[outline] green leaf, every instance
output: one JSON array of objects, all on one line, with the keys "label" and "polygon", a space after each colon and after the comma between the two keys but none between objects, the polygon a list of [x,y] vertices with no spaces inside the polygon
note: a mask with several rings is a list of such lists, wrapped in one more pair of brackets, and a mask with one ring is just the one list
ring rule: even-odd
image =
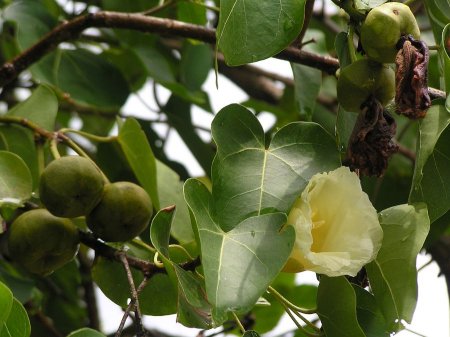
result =
[{"label": "green leaf", "polygon": [[8,318],[13,305],[13,295],[11,291],[6,285],[1,282],[0,283],[0,326],[1,326],[5,323]]},{"label": "green leaf", "polygon": [[436,42],[440,41],[442,32],[444,28],[450,21],[450,0],[428,0],[424,2],[424,4],[429,18]]},{"label": "green leaf", "polygon": [[127,118],[124,124],[119,128],[118,141],[126,157],[129,164],[143,188],[145,189],[151,198],[154,206],[157,210],[160,208],[158,192],[156,163],[154,155],[147,138],[141,128],[138,121],[133,118]]},{"label": "green leaf", "polygon": [[[252,328],[260,333],[265,333],[275,328],[285,311],[283,307],[277,299],[270,293],[267,293],[263,295],[264,300],[268,301],[269,305],[263,305],[265,306],[257,305],[252,309],[252,313],[255,323]],[[291,273],[280,273],[270,285],[274,288],[286,298],[287,298],[287,294],[291,294],[290,290],[295,288],[295,274]]]},{"label": "green leaf", "polygon": [[207,25],[206,8],[202,3],[198,4],[194,2],[177,1],[177,14],[178,20],[195,24],[200,25]]},{"label": "green leaf", "polygon": [[37,156],[33,134],[31,131],[19,126],[8,124],[0,125],[0,137],[6,143],[0,145],[0,150],[5,150],[16,154],[22,158],[30,170],[33,178],[33,188],[34,190],[37,186],[39,178]]},{"label": "green leaf", "polygon": [[339,158],[334,141],[330,135],[318,124],[306,122],[294,123],[289,124],[279,130],[273,137],[270,146],[266,148],[263,129],[256,117],[249,111],[240,105],[232,104],[222,109],[216,116],[212,123],[212,135],[217,145],[217,153],[213,163],[212,172],[214,211],[213,215],[222,229],[226,231],[232,228],[249,216],[258,215],[272,211],[287,212],[306,185],[311,176],[319,172],[329,171],[339,166]]},{"label": "green leaf", "polygon": [[194,156],[207,175],[209,173],[214,154],[212,147],[203,141],[196,131],[192,123],[191,114],[191,104],[185,100],[173,95],[169,99],[164,108],[166,114],[170,125],[176,129],[178,133]]},{"label": "green leaf", "polygon": [[341,153],[345,153],[351,135],[356,121],[359,114],[352,112],[345,111],[342,107],[339,107],[337,114],[336,121],[336,135],[339,148]]},{"label": "green leaf", "polygon": [[18,44],[21,50],[25,50],[45,35],[57,22],[56,18],[52,17],[43,4],[39,1],[14,1],[12,4],[5,8],[2,14],[3,19],[7,21],[12,21],[16,23],[17,35]]},{"label": "green leaf", "polygon": [[216,34],[217,44],[224,54],[227,64],[234,66],[240,65],[265,59],[276,54],[288,46],[299,34],[303,25],[305,0],[282,0],[278,1],[266,0],[221,0],[220,7],[219,21]]},{"label": "green leaf", "polygon": [[447,110],[450,111],[449,105],[450,89],[450,23],[444,27],[442,32],[441,45],[440,43],[439,55],[442,66],[442,73],[445,86],[445,90],[448,96],[446,102]]},{"label": "green leaf", "polygon": [[107,50],[102,54],[108,62],[112,63],[116,67],[120,70],[122,74],[127,81],[132,91],[136,92],[143,87],[147,79],[147,72],[145,66],[140,58],[132,48],[122,47],[124,48],[111,48]]},{"label": "green leaf", "polygon": [[29,337],[31,332],[31,328],[29,319],[26,310],[18,300],[14,298],[10,312],[8,317],[6,321],[0,328],[0,337]]},{"label": "green leaf", "polygon": [[[209,73],[212,63],[212,52],[210,46],[203,44],[199,44],[185,43],[182,50],[182,57],[180,63],[180,79],[186,86],[189,90],[200,90]],[[193,4],[181,2],[177,4],[179,6],[183,4],[187,5],[191,5]]]},{"label": "green leaf", "polygon": [[335,49],[339,60],[339,64],[341,69],[352,63],[348,47],[348,43],[347,34],[346,32],[341,32],[336,35],[335,44]]},{"label": "green leaf", "polygon": [[41,85],[36,89],[35,89],[30,97],[26,100],[18,104],[8,112],[8,115],[26,118],[26,119],[35,123],[44,129],[49,131],[53,131],[58,110],[58,102],[54,91],[46,85]]},{"label": "green leaf", "polygon": [[81,48],[75,50],[63,49],[59,49],[43,58],[43,59],[31,68],[32,73],[36,79],[53,85],[63,92],[69,94],[70,98],[82,104],[92,106],[98,107],[106,111],[114,112],[114,110],[120,108],[126,101],[130,92],[127,81],[119,70],[113,65],[105,60],[102,56]]},{"label": "green leaf", "polygon": [[431,223],[433,222],[448,211],[450,208],[450,195],[448,191],[450,187],[450,173],[447,168],[450,163],[450,129],[448,126],[450,123],[450,115],[443,105],[434,105],[428,111],[427,115],[420,123],[419,131],[418,148],[413,179],[409,198],[409,202],[426,202]]},{"label": "green leaf", "polygon": [[[212,218],[211,210],[213,206],[213,200],[209,191],[199,180],[189,179],[185,184],[184,191],[186,200],[193,214],[194,222],[197,229],[201,248],[201,258],[205,277],[206,289],[208,300],[213,306],[213,321],[216,326],[222,323],[227,319],[227,312],[246,313],[251,309],[284,265],[292,249],[295,238],[294,229],[290,226],[280,232],[280,228],[286,220],[286,215],[282,213],[272,213],[252,217],[243,221],[230,231],[224,232]],[[230,208],[231,213],[234,208]]]},{"label": "green leaf", "polygon": [[317,97],[322,83],[322,71],[307,66],[291,63],[293,71],[295,86],[295,95],[298,108],[302,120],[311,121],[315,106]]},{"label": "green leaf", "polygon": [[176,215],[172,222],[171,231],[172,236],[178,241],[183,244],[193,242],[195,239],[190,220],[189,212],[183,194],[183,184],[180,180],[178,174],[160,161],[156,161],[157,169],[158,192],[160,203],[160,207],[164,208],[172,205],[176,205]]},{"label": "green leaf", "polygon": [[320,279],[320,283],[318,289],[317,302],[318,308],[317,313],[321,320],[323,328],[327,336],[338,337],[366,337],[357,320],[356,305],[356,297],[354,289],[344,276],[338,277],[329,277],[322,275]]},{"label": "green leaf", "polygon": [[144,44],[142,43],[137,46],[133,48],[134,52],[138,55],[147,70],[148,74],[156,81],[160,83],[176,83],[176,75],[172,65],[169,58],[157,48],[151,44],[151,40]]},{"label": "green leaf", "polygon": [[377,304],[374,296],[370,293],[357,285],[353,285],[357,300],[357,315],[358,321],[366,336],[367,337],[388,337],[390,336],[389,332],[385,329],[386,324],[383,315],[380,310]]},{"label": "green leaf", "polygon": [[375,260],[366,266],[371,286],[378,304],[386,320],[386,328],[390,331],[397,331],[402,328],[402,320],[410,323],[414,312],[417,300],[417,281],[416,258],[422,247],[429,230],[429,220],[425,204],[409,205],[404,204],[380,211],[380,222],[384,233],[382,246]]},{"label": "green leaf", "polygon": [[22,205],[24,201],[28,200],[31,196],[32,190],[32,179],[31,174],[23,159],[13,153],[4,151],[0,151],[0,207],[3,205],[8,205],[18,207]]},{"label": "green leaf", "polygon": [[208,329],[212,327],[211,318],[211,308],[205,297],[204,284],[199,277],[190,272],[184,270],[176,264],[171,261],[169,255],[169,249],[170,231],[175,209],[173,206],[159,211],[153,220],[150,230],[150,234],[152,243],[159,253],[163,261],[170,278],[174,284],[178,289],[178,306],[177,321],[188,327],[195,327],[204,329]]},{"label": "green leaf", "polygon": [[[99,257],[96,259],[92,269],[92,275],[93,279],[103,293],[112,301],[123,308],[126,308],[130,297],[130,288],[125,271],[124,266],[118,262]],[[159,273],[152,276],[151,280],[139,295],[139,301],[142,314],[158,316],[172,314],[176,312],[177,301],[176,288],[173,287],[168,275]],[[132,274],[136,287],[142,282],[143,276],[141,272],[132,268]],[[147,260],[152,261],[153,257],[148,256]]]},{"label": "green leaf", "polygon": [[84,328],[74,331],[67,336],[68,337],[105,337],[105,335],[97,331],[90,328]]}]

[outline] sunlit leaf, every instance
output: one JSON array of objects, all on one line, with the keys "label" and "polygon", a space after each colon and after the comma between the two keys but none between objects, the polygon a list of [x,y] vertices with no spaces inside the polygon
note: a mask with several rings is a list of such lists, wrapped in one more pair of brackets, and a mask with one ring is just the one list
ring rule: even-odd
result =
[{"label": "sunlit leaf", "polygon": [[9,205],[14,207],[18,207],[22,205],[22,203],[31,197],[32,189],[32,179],[31,174],[23,159],[13,153],[4,151],[0,151],[0,206],[5,205]]},{"label": "sunlit leaf", "polygon": [[6,143],[2,144],[0,141],[0,150],[3,150],[15,153],[23,159],[28,168],[29,168],[33,178],[33,189],[37,186],[39,175],[38,169],[37,156],[33,134],[31,131],[19,126],[5,124],[7,125],[0,125],[0,137]]},{"label": "sunlit leaf", "polygon": [[354,289],[344,276],[338,277],[329,277],[322,275],[320,281],[317,297],[317,312],[321,320],[325,332],[327,336],[338,337],[366,337],[357,320],[356,305],[356,297]]},{"label": "sunlit leaf", "polygon": [[31,332],[31,328],[29,319],[26,310],[18,300],[14,298],[7,320],[3,324],[0,328],[0,337],[29,337]]},{"label": "sunlit leaf", "polygon": [[190,221],[189,212],[183,196],[183,184],[180,180],[178,174],[160,161],[156,161],[157,168],[158,191],[161,209],[172,205],[176,205],[176,215],[172,221],[171,230],[171,235],[181,243],[189,243],[194,241],[194,235]]},{"label": "sunlit leaf", "polygon": [[118,141],[126,157],[129,164],[143,188],[145,189],[151,198],[153,204],[156,209],[160,209],[157,182],[156,162],[151,148],[146,137],[139,124],[134,118],[127,118],[123,125],[119,130]]},{"label": "sunlit leaf", "polygon": [[384,233],[382,246],[375,260],[366,266],[371,286],[378,304],[386,320],[386,328],[390,331],[397,331],[402,328],[402,320],[410,323],[416,306],[417,298],[417,281],[416,258],[422,247],[429,230],[430,224],[426,207],[423,203],[415,205],[398,205],[380,212],[380,222]]},{"label": "sunlit leaf", "polygon": [[0,282],[0,327],[5,323],[8,318],[10,312],[13,305],[13,295],[10,289],[4,284]]},{"label": "sunlit leaf", "polygon": [[194,179],[190,179],[185,184],[184,190],[186,200],[193,214],[201,246],[201,258],[205,277],[206,289],[208,300],[213,306],[213,320],[216,325],[223,323],[227,318],[227,312],[245,313],[252,308],[284,265],[292,249],[295,237],[294,229],[290,226],[280,232],[281,227],[286,220],[286,215],[282,213],[272,213],[251,217],[243,221],[230,231],[224,232],[212,218],[211,211],[213,200],[209,191],[202,183]]},{"label": "sunlit leaf", "polygon": [[317,124],[304,122],[289,124],[279,130],[273,137],[269,146],[265,144],[264,132],[258,120],[250,111],[239,105],[233,104],[222,109],[216,116],[212,124],[212,134],[217,146],[217,153],[213,163],[212,172],[214,211],[213,215],[222,229],[227,231],[249,216],[258,215],[272,211],[287,212],[306,185],[311,176],[319,172],[329,171],[339,166],[339,158],[335,143],[331,136],[321,127]]},{"label": "sunlit leaf", "polygon": [[290,44],[298,35],[303,25],[305,0],[282,0],[278,1],[266,0],[221,0],[220,5],[219,22],[216,33],[218,46],[224,54],[226,62],[230,65],[234,66],[257,61],[267,58],[274,55],[282,50]]}]

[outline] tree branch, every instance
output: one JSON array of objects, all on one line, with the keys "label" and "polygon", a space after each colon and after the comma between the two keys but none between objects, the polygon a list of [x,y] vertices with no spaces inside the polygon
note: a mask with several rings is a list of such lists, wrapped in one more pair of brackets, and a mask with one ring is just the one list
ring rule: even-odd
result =
[{"label": "tree branch", "polygon": [[[54,50],[60,43],[70,41],[78,38],[83,31],[88,28],[115,28],[130,29],[143,32],[159,33],[165,35],[169,35],[200,40],[207,43],[215,44],[216,40],[215,35],[215,30],[201,26],[163,18],[151,17],[139,14],[120,13],[116,12],[100,11],[100,12],[88,14],[63,23],[56,27],[35,44],[10,61],[5,63],[0,69],[0,88],[12,81],[23,71],[39,60],[48,53]],[[317,55],[291,47],[290,46],[275,56],[278,58],[315,67],[331,74],[335,73],[339,66],[337,59]]]},{"label": "tree branch", "polygon": [[[121,256],[125,253],[121,251],[105,244],[97,239],[92,233],[86,232],[79,230],[79,236],[81,243],[93,249],[97,254],[106,258],[120,262],[122,262]],[[154,275],[160,273],[166,274],[166,270],[162,268],[158,268],[154,263],[135,257],[126,254],[127,263],[128,261],[129,266],[141,271],[144,275],[144,276],[149,278]],[[180,267],[185,270],[192,271],[200,264],[200,260],[198,259],[179,264]]]}]

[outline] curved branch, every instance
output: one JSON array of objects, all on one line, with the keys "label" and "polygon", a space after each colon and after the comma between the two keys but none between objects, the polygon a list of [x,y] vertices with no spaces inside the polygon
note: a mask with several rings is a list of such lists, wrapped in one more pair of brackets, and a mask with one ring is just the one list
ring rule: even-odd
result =
[{"label": "curved branch", "polygon": [[[61,24],[45,35],[42,39],[10,61],[3,64],[0,68],[0,87],[3,87],[12,81],[23,71],[38,61],[44,56],[55,49],[60,43],[77,39],[86,28],[112,28],[131,29],[137,31],[195,39],[211,44],[216,44],[216,31],[210,28],[169,19],[146,16],[138,13],[127,13],[100,11],[100,12],[87,14]],[[302,64],[319,69],[326,73],[334,75],[339,67],[339,61],[335,58],[312,53],[290,46],[273,57],[296,63]],[[430,97],[435,98],[445,98],[445,93],[435,89],[430,88]]]},{"label": "curved branch", "polygon": [[[88,14],[63,23],[56,27],[35,44],[10,61],[3,64],[0,68],[0,87],[4,86],[12,81],[23,71],[39,60],[48,53],[55,49],[60,43],[70,41],[78,38],[83,31],[88,28],[115,28],[130,29],[143,32],[159,33],[165,35],[169,35],[200,40],[207,43],[215,44],[216,40],[215,33],[217,32],[213,29],[169,19],[145,16],[141,14],[135,14],[104,11]],[[288,47],[277,55],[275,57],[315,67],[333,75],[339,66],[338,61],[334,58],[317,55],[291,47]]]}]

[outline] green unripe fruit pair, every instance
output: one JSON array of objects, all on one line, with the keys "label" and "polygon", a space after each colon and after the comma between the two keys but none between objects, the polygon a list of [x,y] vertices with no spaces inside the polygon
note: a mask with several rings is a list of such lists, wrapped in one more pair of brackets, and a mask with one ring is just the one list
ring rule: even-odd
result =
[{"label": "green unripe fruit pair", "polygon": [[394,62],[398,50],[397,43],[401,36],[412,35],[414,39],[420,39],[420,31],[416,19],[408,6],[402,3],[396,2],[388,2],[372,9],[368,14],[361,28],[361,44],[368,57],[381,63],[390,63]]},{"label": "green unripe fruit pair", "polygon": [[66,156],[53,161],[46,167],[41,176],[39,190],[41,201],[50,212],[56,216],[71,218],[86,215],[98,204],[103,194],[104,182],[102,174],[98,168],[88,159],[80,156]]},{"label": "green unripe fruit pair", "polygon": [[337,84],[337,93],[338,101],[345,110],[349,111],[358,112],[365,101],[371,96],[375,98],[384,106],[392,100],[395,94],[395,74],[393,70],[387,66],[371,60],[365,59],[360,59],[342,69]]},{"label": "green unripe fruit pair", "polygon": [[36,209],[24,213],[17,218],[12,224],[9,230],[8,244],[11,257],[30,272],[42,275],[47,275],[69,262],[74,256],[78,249],[79,240],[77,228],[70,219],[56,217],[51,214],[45,209]]},{"label": "green unripe fruit pair", "polygon": [[113,242],[126,241],[132,239],[141,233],[147,226],[151,218],[153,211],[151,200],[146,191],[138,185],[128,182],[117,182],[105,185],[103,196],[100,202],[86,217],[86,221],[88,226],[97,236],[105,241]]}]

